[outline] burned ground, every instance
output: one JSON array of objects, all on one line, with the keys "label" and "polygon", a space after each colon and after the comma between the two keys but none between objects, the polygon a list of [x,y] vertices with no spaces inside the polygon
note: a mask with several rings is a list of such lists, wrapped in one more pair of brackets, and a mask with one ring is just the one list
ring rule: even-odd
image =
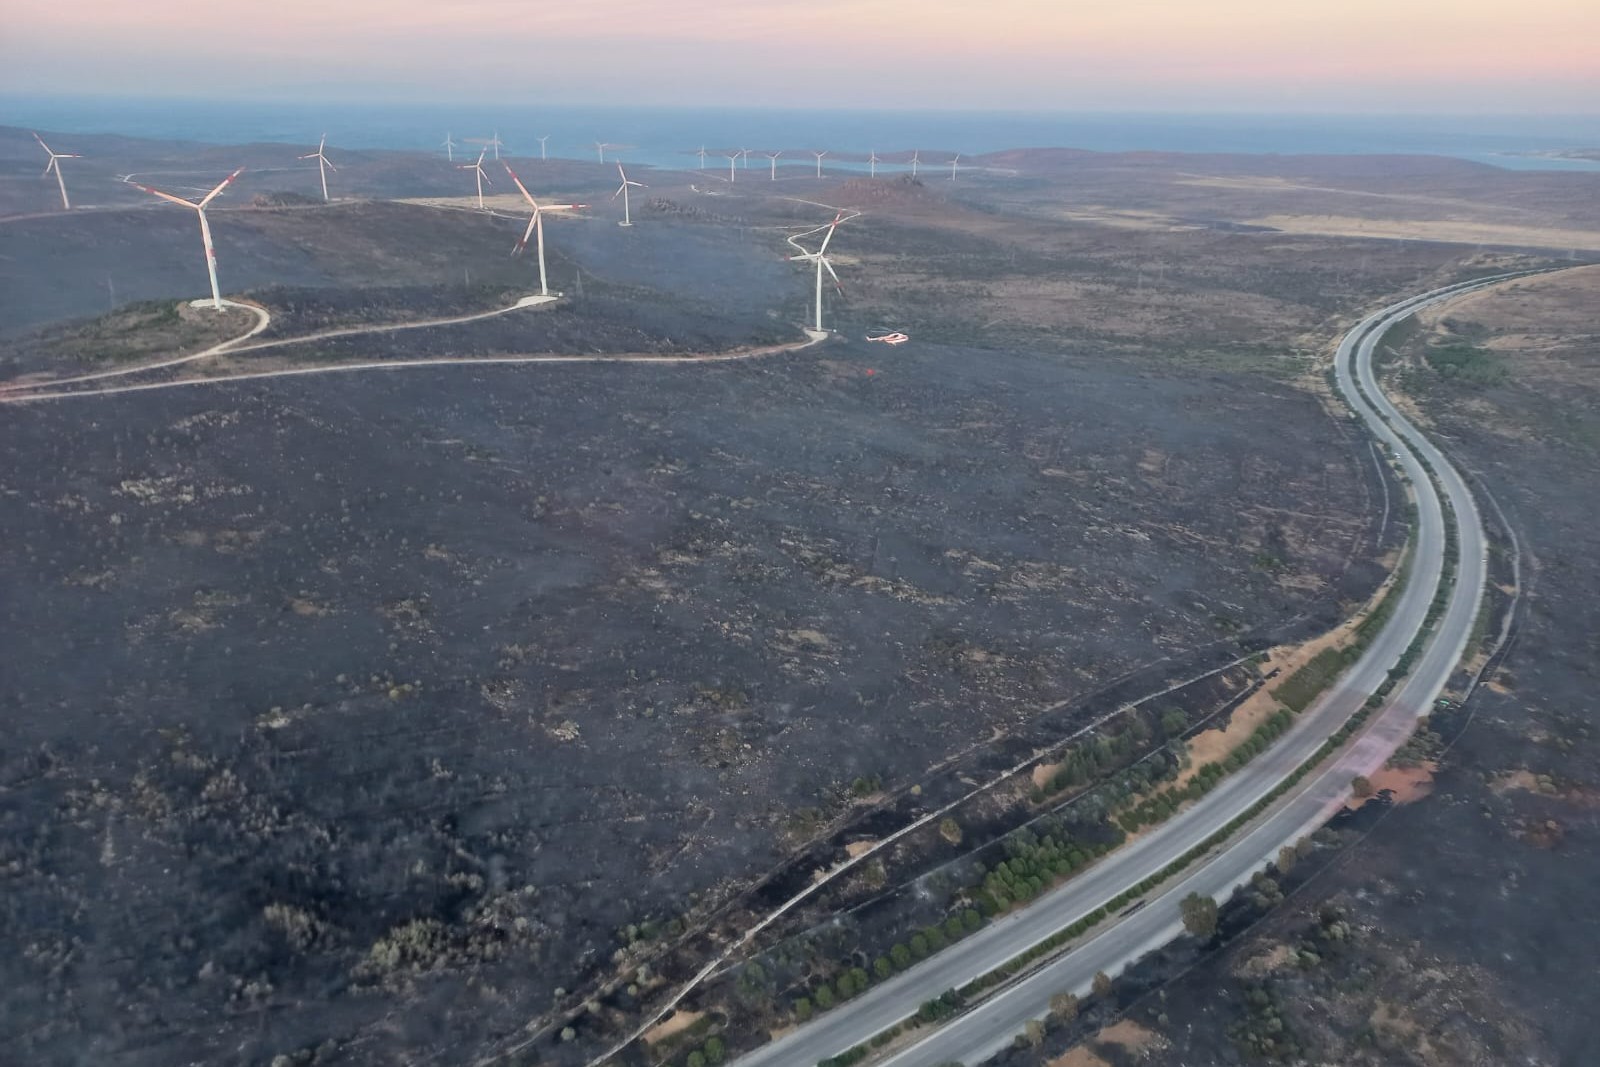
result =
[{"label": "burned ground", "polygon": [[[1348,308],[1330,286],[1348,283],[1354,304],[1467,268],[1457,250],[1189,231],[1150,236],[1155,282],[1104,227],[1027,224],[893,191],[835,247],[852,292],[836,309],[846,334],[820,349],[752,362],[687,366],[469,367],[233,385],[7,408],[0,544],[6,661],[0,815],[8,999],[0,1030],[31,1062],[208,1060],[259,1063],[329,1042],[323,1061],[464,1060],[606,976],[627,924],[705,914],[850,811],[854,781],[905,791],[951,753],[1029,725],[1040,707],[1090,692],[1144,664],[1347,602],[1353,553],[1370,542],[1363,453],[1297,381]],[[630,232],[603,218],[551,221],[552,277],[573,303],[463,327],[308,347],[295,360],[543,351],[662,352],[734,348],[783,333],[805,310],[808,278],[782,263],[782,232],[821,213],[815,205],[656,187]],[[237,208],[214,215],[225,288],[277,303],[276,336],[383,318],[458,313],[527,289],[532,265],[506,256],[522,221],[414,204],[356,202],[323,207]],[[46,250],[32,271],[4,274],[7,331],[100,310],[95,264],[115,270],[118,299],[193,296],[203,276],[192,220],[173,207],[5,221],[7,238]],[[893,351],[850,339],[881,316],[912,325],[916,343]],[[1017,279],[1091,296],[1023,300]],[[998,285],[969,280],[993,263],[1012,270]],[[1287,353],[1272,378],[1242,371]],[[1000,300],[1013,332],[985,326]]]},{"label": "burned ground", "polygon": [[[739,366],[491,369],[160,394],[98,407],[38,406],[7,420],[8,454],[37,457],[8,475],[7,583],[8,923],[33,950],[7,982],[56,999],[14,1003],[6,1027],[43,1063],[92,1039],[148,1062],[219,1052],[197,1020],[223,1010],[239,1014],[215,1039],[229,1046],[268,1020],[261,1051],[291,1050],[308,1035],[351,1037],[385,1005],[369,988],[403,984],[429,1008],[414,1017],[444,1041],[456,1010],[493,1033],[511,1030],[610,955],[615,928],[648,915],[667,916],[774,863],[788,819],[863,774],[901,787],[947,753],[1132,665],[1214,639],[1218,615],[1255,620],[1295,613],[1344,562],[1364,506],[1348,450],[1310,398],[1015,355],[938,348],[881,356],[848,347],[821,355]],[[366,1038],[369,1058],[431,1041],[409,1033]],[[1286,417],[1301,428],[1262,451],[1256,439]],[[149,1025],[111,1024],[109,1002]]]}]

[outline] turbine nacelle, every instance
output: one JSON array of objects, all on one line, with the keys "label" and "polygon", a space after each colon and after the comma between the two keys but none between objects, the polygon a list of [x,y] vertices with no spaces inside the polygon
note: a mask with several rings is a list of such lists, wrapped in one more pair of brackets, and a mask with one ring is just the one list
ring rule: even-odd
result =
[{"label": "turbine nacelle", "polygon": [[246,169],[241,166],[229,175],[205,196],[198,201],[192,201],[131,181],[132,175],[128,175],[128,182],[141,190],[169,202],[195,210],[198,217],[206,258],[214,308],[220,312],[222,305],[216,272],[216,257],[205,209],[216,198]]},{"label": "turbine nacelle", "polygon": [[541,295],[549,296],[544,250],[542,220],[544,211],[553,209],[570,210],[585,208],[586,204],[554,204],[540,205],[532,195],[508,162],[502,161],[508,174],[525,200],[532,209],[528,224],[521,238],[514,247],[512,256],[519,255],[525,248],[529,238],[536,236],[539,266]]},{"label": "turbine nacelle", "polygon": [[326,180],[326,170],[331,169],[337,173],[338,169],[325,155],[326,134],[323,134],[316,152],[298,156],[300,160],[314,159],[318,160],[319,175],[325,203],[330,200]]},{"label": "turbine nacelle", "polygon": [[41,177],[47,177],[53,172],[57,179],[64,210],[70,210],[71,205],[65,186],[64,175],[59,163],[60,159],[71,159],[82,158],[79,154],[65,153],[58,153],[51,149],[42,139],[37,132],[33,132],[34,138],[46,152],[49,158]]}]

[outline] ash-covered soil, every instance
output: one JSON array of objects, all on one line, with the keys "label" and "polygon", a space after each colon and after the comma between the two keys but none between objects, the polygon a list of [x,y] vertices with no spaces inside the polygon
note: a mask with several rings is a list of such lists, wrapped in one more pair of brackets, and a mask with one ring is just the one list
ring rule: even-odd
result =
[{"label": "ash-covered soil", "polygon": [[1353,446],[1308,395],[1221,373],[1195,380],[1053,357],[921,345],[896,352],[841,341],[817,352],[731,366],[470,368],[196,389],[11,409],[2,431],[8,457],[0,545],[7,661],[0,802],[7,996],[1,1029],[29,1063],[75,1062],[87,1051],[129,1063],[260,1061],[332,1041],[327,1058],[376,1063],[440,1053],[457,1060],[517,1028],[608,963],[623,924],[681,914],[773,866],[797,811],[833,800],[859,775],[904,787],[945,755],[1148,660],[1213,641],[1224,627],[1293,615],[1315,600],[1364,531],[1366,503]]}]

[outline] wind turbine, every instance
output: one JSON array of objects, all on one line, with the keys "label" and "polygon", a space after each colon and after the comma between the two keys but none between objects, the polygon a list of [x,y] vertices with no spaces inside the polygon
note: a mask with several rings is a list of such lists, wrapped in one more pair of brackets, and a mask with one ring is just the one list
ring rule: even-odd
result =
[{"label": "wind turbine", "polygon": [[42,176],[47,176],[53,171],[57,179],[64,210],[70,210],[70,202],[65,188],[63,175],[59,162],[61,158],[83,158],[78,154],[55,153],[34,131],[33,136],[50,157]]},{"label": "wind turbine", "polygon": [[476,171],[478,206],[480,210],[484,210],[483,187],[486,182],[492,186],[492,181],[488,179],[482,167],[483,162],[488,149],[486,147],[480,150],[480,155],[475,163],[471,164],[458,165],[456,169],[468,169]]},{"label": "wind turbine", "polygon": [[536,235],[536,242],[540,281],[540,295],[549,296],[542,224],[543,211],[551,209],[562,209],[573,210],[587,207],[583,204],[540,205],[529,192],[511,167],[509,163],[503,163],[506,170],[521,193],[532,209],[532,214],[524,234],[514,247],[512,256],[520,255],[524,251],[530,235]]},{"label": "wind turbine", "polygon": [[136,183],[131,183],[137,188],[172,203],[194,209],[197,213],[205,252],[212,295],[212,303],[215,310],[221,311],[223,306],[218,285],[216,269],[216,257],[205,209],[245,168],[241,167],[233,172],[198,202],[188,200]]},{"label": "wind turbine", "polygon": [[613,201],[620,195],[624,201],[625,218],[618,225],[627,227],[632,225],[630,212],[628,191],[630,187],[648,188],[644,184],[627,178],[620,161],[617,165],[621,180],[621,184],[618,189],[613,195]]},{"label": "wind turbine", "polygon": [[446,148],[448,162],[453,162],[453,150],[456,145],[452,138],[451,134],[448,130],[442,146]]},{"label": "wind turbine", "polygon": [[740,157],[739,151],[726,155],[730,162],[730,171],[729,180],[731,184],[736,181],[736,167]]},{"label": "wind turbine", "polygon": [[498,130],[494,129],[491,139],[483,143],[493,148],[495,160],[500,161],[500,150],[503,146],[503,142],[498,138]]},{"label": "wind turbine", "polygon": [[875,155],[875,150],[869,151],[869,177],[875,178],[876,174],[876,166],[880,159]]},{"label": "wind turbine", "polygon": [[818,151],[811,152],[816,158],[816,177],[820,179],[823,175],[822,168],[822,158],[828,154],[826,150],[818,152]]},{"label": "wind turbine", "polygon": [[545,135],[537,138],[541,148],[541,161],[545,161],[547,158],[547,142],[549,138],[549,135]]},{"label": "wind turbine", "polygon": [[748,169],[748,159],[751,151],[747,148],[740,148],[740,154],[744,160],[743,165],[745,169]]},{"label": "wind turbine", "polygon": [[594,143],[598,153],[599,161],[602,165],[606,162],[604,154],[605,149],[613,146],[608,143],[597,141]]},{"label": "wind turbine", "polygon": [[954,181],[956,178],[960,157],[961,159],[960,153],[956,153],[951,162],[951,174],[949,180]]},{"label": "wind turbine", "polygon": [[322,191],[325,203],[329,201],[329,196],[326,181],[326,169],[332,169],[337,173],[337,168],[327,159],[324,152],[327,135],[323,133],[317,152],[300,156],[302,160],[314,158],[318,160]]},{"label": "wind turbine", "polygon": [[912,177],[915,178],[918,173],[918,169],[920,162],[919,154],[918,150],[914,150],[911,161],[912,169]]},{"label": "wind turbine", "polygon": [[800,250],[800,254],[788,257],[792,261],[812,262],[816,264],[815,285],[815,310],[814,329],[816,333],[823,333],[822,314],[823,275],[824,269],[832,278],[836,289],[842,293],[842,287],[829,259],[824,255],[838,225],[845,220],[845,213],[841,210],[832,222],[827,225],[825,235],[817,252],[813,253],[807,252],[797,243],[797,239],[816,232],[820,227],[788,238],[790,245]]},{"label": "wind turbine", "polygon": [[776,161],[782,154],[781,150],[780,152],[765,153],[769,159],[770,169],[770,180],[775,181],[776,177],[775,169],[776,167]]},{"label": "wind turbine", "polygon": [[698,152],[699,160],[699,169],[704,171],[707,151],[704,145],[702,145]]}]

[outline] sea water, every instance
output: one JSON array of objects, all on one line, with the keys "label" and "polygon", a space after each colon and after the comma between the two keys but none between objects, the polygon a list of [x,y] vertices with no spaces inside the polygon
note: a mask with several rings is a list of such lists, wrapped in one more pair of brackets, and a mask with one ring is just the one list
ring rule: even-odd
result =
[{"label": "sea water", "polygon": [[969,156],[1012,148],[1067,147],[1093,150],[1313,154],[1433,154],[1519,169],[1598,170],[1597,164],[1537,154],[1600,146],[1600,116],[1534,116],[979,112],[507,106],[503,103],[463,104],[331,103],[68,97],[0,98],[0,123],[67,133],[112,133],[149,138],[235,144],[260,142],[311,145],[326,131],[330,145],[348,149],[403,149],[441,152],[447,132],[458,142],[457,155],[476,151],[467,139],[500,136],[504,154],[517,158],[538,157],[542,135],[552,157],[599,158],[595,142],[607,142],[606,157],[640,165],[698,168],[698,148],[707,148],[706,167],[727,169],[726,153],[749,148],[748,167],[767,167],[763,152],[782,151],[781,165],[813,165],[812,150],[829,150],[829,167],[865,165],[835,157],[919,150],[925,166],[938,167],[957,153]]}]

